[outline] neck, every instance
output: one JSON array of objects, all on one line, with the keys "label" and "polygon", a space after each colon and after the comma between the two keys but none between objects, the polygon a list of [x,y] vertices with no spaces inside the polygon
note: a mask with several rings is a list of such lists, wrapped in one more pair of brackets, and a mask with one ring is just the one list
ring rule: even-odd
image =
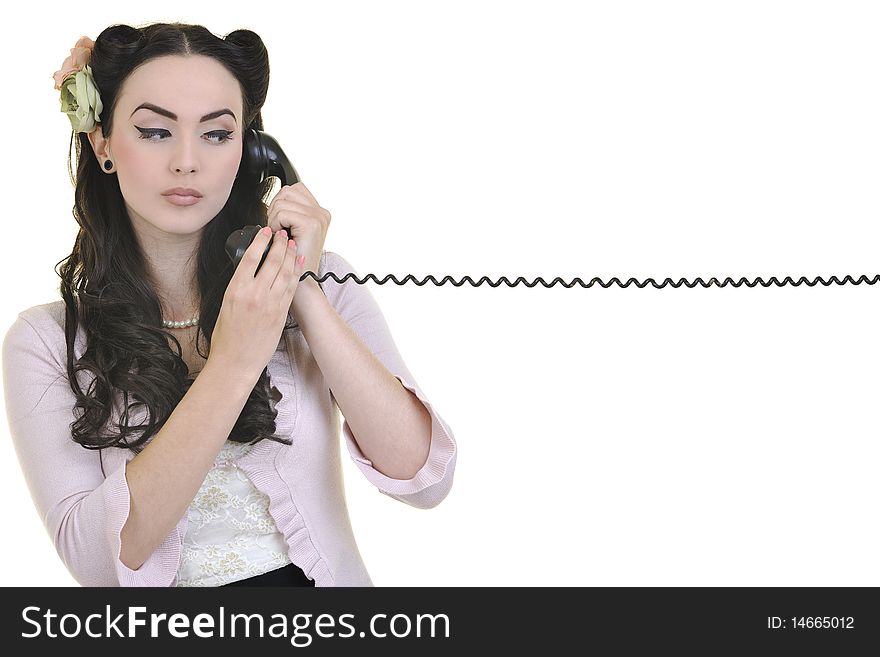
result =
[{"label": "neck", "polygon": [[181,287],[176,288],[167,282],[163,285],[157,284],[156,291],[159,301],[162,320],[182,322],[198,317],[200,306],[197,293],[194,285],[190,285],[185,288]]},{"label": "neck", "polygon": [[132,225],[140,245],[159,302],[162,320],[183,322],[198,316],[200,304],[196,281],[196,257],[201,239],[203,229],[191,234],[172,234],[157,229],[155,225],[138,217],[129,210],[129,213],[133,218]]}]

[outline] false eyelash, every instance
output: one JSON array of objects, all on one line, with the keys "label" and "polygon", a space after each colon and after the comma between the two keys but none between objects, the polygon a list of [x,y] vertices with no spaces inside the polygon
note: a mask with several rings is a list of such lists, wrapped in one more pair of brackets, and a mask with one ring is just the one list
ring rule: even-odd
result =
[{"label": "false eyelash", "polygon": [[[164,129],[146,129],[135,126],[137,130],[141,133],[138,138],[141,139],[147,139],[155,135],[159,135],[163,133],[169,133],[169,131]],[[218,130],[205,133],[216,138],[220,136],[224,137],[221,141],[213,142],[219,144],[225,143],[232,140],[231,136],[234,131],[221,130]]]}]

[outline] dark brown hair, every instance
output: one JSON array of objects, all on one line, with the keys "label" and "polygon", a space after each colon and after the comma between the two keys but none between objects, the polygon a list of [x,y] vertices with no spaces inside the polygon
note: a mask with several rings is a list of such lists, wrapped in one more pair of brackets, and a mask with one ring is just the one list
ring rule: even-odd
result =
[{"label": "dark brown hair", "polygon": [[[75,190],[74,217],[80,227],[71,254],[55,266],[66,311],[67,370],[70,386],[76,395],[75,422],[71,424],[72,439],[87,449],[119,447],[139,452],[166,421],[191,384],[178,339],[162,326],[159,299],[129,219],[116,175],[103,172],[85,133],[72,133],[76,156],[76,172],[74,176],[69,151],[68,167]],[[127,77],[139,66],[155,58],[170,55],[201,55],[214,58],[231,72],[240,84],[244,113],[242,127],[263,130],[261,110],[266,98],[269,80],[268,53],[260,37],[250,30],[235,30],[221,39],[202,26],[178,23],[157,23],[142,27],[111,25],[97,37],[89,62],[103,105],[100,122],[105,138],[111,135],[117,94]],[[267,225],[266,199],[273,186],[270,178],[257,185],[244,182],[244,176],[237,177],[225,207],[206,225],[195,257],[200,308],[197,346],[203,333],[208,345],[234,268],[224,249],[227,236],[245,225]],[[292,441],[275,435],[277,411],[270,406],[271,382],[265,367],[227,439],[237,442],[257,442],[266,438],[287,444]],[[113,407],[114,389],[123,399],[122,413],[113,435],[103,435]],[[78,324],[84,329],[88,346],[81,357],[74,363],[74,344]],[[129,427],[126,420],[139,405],[147,408],[147,423]],[[75,374],[83,369],[96,375],[84,393]],[[177,354],[168,346],[169,335],[177,347]],[[289,317],[284,330],[296,328]],[[143,430],[142,435],[134,440],[134,433]]]}]

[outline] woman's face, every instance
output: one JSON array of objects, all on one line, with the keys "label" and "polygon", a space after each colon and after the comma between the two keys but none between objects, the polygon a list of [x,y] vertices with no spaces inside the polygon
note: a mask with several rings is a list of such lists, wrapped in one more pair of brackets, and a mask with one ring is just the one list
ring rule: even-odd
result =
[{"label": "woman's face", "polygon": [[[107,144],[132,223],[139,233],[189,235],[199,232],[226,204],[238,170],[242,153],[242,95],[236,78],[213,58],[202,56],[165,56],[146,63],[133,72],[122,86],[114,112],[113,132]],[[203,195],[193,205],[176,205],[163,192],[176,187],[193,188]],[[163,116],[163,109],[177,117]]]}]

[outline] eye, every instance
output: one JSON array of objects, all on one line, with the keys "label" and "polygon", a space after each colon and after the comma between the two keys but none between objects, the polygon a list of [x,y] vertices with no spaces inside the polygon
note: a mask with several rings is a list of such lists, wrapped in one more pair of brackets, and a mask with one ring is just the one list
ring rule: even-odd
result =
[{"label": "eye", "polygon": [[152,137],[160,136],[163,133],[167,134],[168,131],[160,129],[143,129],[136,126],[138,130],[141,134],[139,136],[140,139],[144,139],[152,141],[161,141],[158,139],[152,139]]},{"label": "eye", "polygon": [[205,133],[213,139],[218,139],[214,143],[220,144],[231,140],[230,136],[232,133],[232,131],[223,130],[211,131],[213,132]]},{"label": "eye", "polygon": [[[166,136],[170,135],[169,131],[162,129],[148,129],[135,126],[140,133],[139,139],[143,139],[156,142],[164,140]],[[205,133],[209,138],[215,144],[220,144],[231,140],[230,136],[233,131],[221,130]],[[159,137],[154,140],[153,137]]]}]

